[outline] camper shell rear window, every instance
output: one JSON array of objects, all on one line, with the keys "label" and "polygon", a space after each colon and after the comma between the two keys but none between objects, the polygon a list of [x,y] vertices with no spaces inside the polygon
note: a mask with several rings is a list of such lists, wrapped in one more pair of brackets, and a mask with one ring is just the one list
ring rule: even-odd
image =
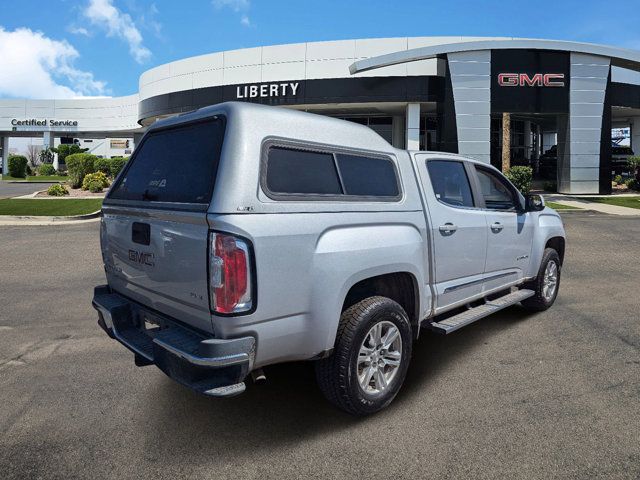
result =
[{"label": "camper shell rear window", "polygon": [[108,199],[126,201],[199,204],[208,205],[211,200],[220,158],[225,129],[225,119],[222,115],[214,117],[157,130],[148,134],[134,154],[108,195]]}]

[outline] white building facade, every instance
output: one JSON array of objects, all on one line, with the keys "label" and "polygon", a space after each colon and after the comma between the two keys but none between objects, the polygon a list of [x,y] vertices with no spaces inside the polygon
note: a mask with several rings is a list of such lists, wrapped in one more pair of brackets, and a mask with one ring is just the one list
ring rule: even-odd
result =
[{"label": "white building facade", "polygon": [[[512,114],[512,164],[530,164],[539,175],[557,182],[558,190],[567,193],[609,193],[611,186],[611,127],[631,127],[631,148],[640,153],[640,52],[573,42],[503,38],[440,37],[411,37],[407,38],[349,40],[269,46],[214,53],[180,60],[153,68],[140,76],[138,94],[116,98],[60,100],[0,100],[0,136],[4,156],[11,137],[43,136],[44,146],[74,141],[102,156],[124,155],[133,148],[147,127],[158,119],[225,101],[249,101],[303,110],[333,116],[368,125],[396,147],[456,152],[499,165],[502,112]],[[111,145],[123,146],[128,139],[130,148],[111,149]]]}]

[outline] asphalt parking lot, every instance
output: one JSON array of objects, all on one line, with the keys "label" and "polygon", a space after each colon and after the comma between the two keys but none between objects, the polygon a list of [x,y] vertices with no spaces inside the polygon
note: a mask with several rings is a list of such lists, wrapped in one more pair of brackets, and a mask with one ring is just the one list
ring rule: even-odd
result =
[{"label": "asphalt parking lot", "polygon": [[640,477],[640,225],[639,219],[579,213],[564,214],[569,241],[559,298],[552,310],[531,316],[515,306],[444,338],[425,333],[417,344],[405,386],[392,406],[376,416],[358,420],[332,408],[318,393],[309,363],[283,365],[266,369],[268,380],[264,385],[249,385],[246,394],[232,399],[216,400],[202,397],[174,383],[154,367],[136,368],[131,354],[100,331],[90,304],[93,285],[103,282],[98,240],[98,224],[46,227],[0,227],[0,478],[27,478],[330,478],[636,478]]},{"label": "asphalt parking lot", "polygon": [[0,181],[0,199],[30,194],[38,191],[45,190],[54,183],[46,183],[34,182],[30,183],[26,182],[16,182]]}]

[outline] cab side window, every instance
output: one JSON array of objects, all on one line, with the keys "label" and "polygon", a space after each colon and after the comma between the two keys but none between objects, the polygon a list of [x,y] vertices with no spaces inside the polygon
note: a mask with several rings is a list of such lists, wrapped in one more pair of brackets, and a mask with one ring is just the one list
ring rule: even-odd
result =
[{"label": "cab side window", "polygon": [[518,203],[513,191],[508,186],[504,180],[494,173],[488,170],[475,166],[476,170],[480,189],[480,193],[483,198],[487,209],[496,210],[516,210]]},{"label": "cab side window", "polygon": [[427,160],[427,167],[432,186],[436,197],[439,201],[448,205],[462,207],[474,207],[474,203],[470,185],[463,163],[458,161],[436,160]]}]

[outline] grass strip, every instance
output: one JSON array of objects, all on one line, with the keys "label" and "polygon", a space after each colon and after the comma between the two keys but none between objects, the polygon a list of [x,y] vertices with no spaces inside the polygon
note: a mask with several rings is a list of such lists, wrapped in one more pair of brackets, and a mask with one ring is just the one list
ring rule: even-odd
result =
[{"label": "grass strip", "polygon": [[103,198],[93,198],[91,199],[0,199],[0,215],[27,216],[67,216],[84,215],[98,211],[101,207]]}]

